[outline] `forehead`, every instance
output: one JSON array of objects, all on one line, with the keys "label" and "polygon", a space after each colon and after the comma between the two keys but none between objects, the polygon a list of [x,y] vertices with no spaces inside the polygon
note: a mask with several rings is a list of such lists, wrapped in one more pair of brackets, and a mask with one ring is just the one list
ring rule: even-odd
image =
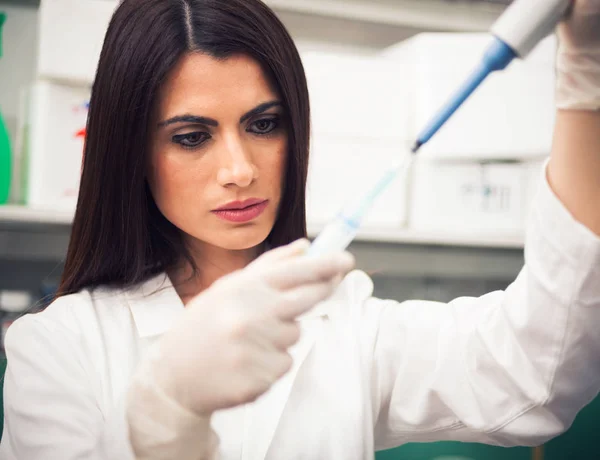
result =
[{"label": "forehead", "polygon": [[158,109],[161,116],[167,116],[182,112],[222,111],[228,108],[243,110],[248,110],[263,102],[276,98],[276,94],[259,63],[250,57],[243,55],[236,55],[223,59],[217,59],[209,55],[195,52],[184,55],[170,73],[163,85],[159,94]]}]

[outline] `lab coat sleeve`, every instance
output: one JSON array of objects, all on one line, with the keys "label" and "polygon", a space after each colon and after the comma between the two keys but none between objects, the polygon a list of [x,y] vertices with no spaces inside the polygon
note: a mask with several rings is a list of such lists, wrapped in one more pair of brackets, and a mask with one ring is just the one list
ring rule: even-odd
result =
[{"label": "lab coat sleeve", "polygon": [[8,363],[4,386],[5,430],[2,441],[2,451],[7,453],[7,460],[46,460],[50,459],[73,460],[107,460],[117,458],[127,460],[134,458],[127,439],[123,402],[119,403],[108,416],[103,415],[93,392],[91,381],[84,365],[86,358],[73,333],[62,325],[46,319],[38,319],[36,315],[28,315],[15,322],[7,332],[5,345]]},{"label": "lab coat sleeve", "polygon": [[[93,366],[73,331],[59,323],[30,314],[11,325],[6,337],[6,348],[8,364],[4,385],[5,417],[5,429],[0,450],[0,457],[4,460],[119,460],[176,458],[197,460],[212,459],[216,445],[206,442],[206,448],[190,453],[189,447],[204,447],[200,441],[211,438],[209,422],[195,418],[196,442],[186,444],[183,435],[189,433],[192,417],[178,414],[178,420],[187,422],[185,431],[182,421],[178,427],[177,435],[166,439],[164,426],[152,425],[145,433],[147,437],[140,436],[140,430],[148,420],[147,414],[161,412],[167,419],[172,412],[166,404],[135,381],[129,391],[139,393],[134,406],[130,405],[124,393],[110,411],[102,411],[94,391],[94,379],[89,370]],[[130,444],[128,418],[136,421],[136,456]],[[164,457],[159,447],[162,440],[172,452],[187,451],[187,456]]]},{"label": "lab coat sleeve", "polygon": [[367,316],[376,316],[377,336],[373,339],[372,392],[374,407],[376,449],[383,449],[414,441],[458,440],[510,446],[517,445],[539,445],[568,429],[578,411],[593,399],[600,389],[600,238],[574,219],[555,196],[544,177],[533,206],[525,246],[525,265],[515,281],[504,291],[494,292],[479,298],[459,298],[447,304],[414,301],[401,303],[370,298],[365,306]]},{"label": "lab coat sleeve", "polygon": [[165,394],[159,386],[155,383],[154,372],[160,368],[160,356],[154,347],[140,366],[134,377],[129,393],[126,414],[131,444],[137,460],[219,460],[219,441],[217,436],[210,426],[210,416],[200,416],[182,407]]}]

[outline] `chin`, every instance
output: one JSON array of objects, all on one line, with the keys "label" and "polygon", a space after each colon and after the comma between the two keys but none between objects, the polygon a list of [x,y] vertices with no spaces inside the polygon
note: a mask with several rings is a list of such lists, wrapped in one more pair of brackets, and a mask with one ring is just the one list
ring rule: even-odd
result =
[{"label": "chin", "polygon": [[210,244],[227,250],[238,251],[249,249],[260,245],[265,242],[272,228],[271,226],[261,226],[263,225],[254,227],[252,226],[238,228],[219,232],[212,238],[201,239]]}]

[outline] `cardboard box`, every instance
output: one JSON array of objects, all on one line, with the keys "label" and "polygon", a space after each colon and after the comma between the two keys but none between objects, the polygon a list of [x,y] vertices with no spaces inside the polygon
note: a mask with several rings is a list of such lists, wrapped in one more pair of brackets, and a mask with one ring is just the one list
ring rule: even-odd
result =
[{"label": "cardboard box", "polygon": [[[555,113],[554,102],[554,61],[556,42],[555,37],[548,37],[524,60],[515,59],[504,71],[492,73],[453,116],[420,151],[421,156],[451,159],[490,160],[509,159],[528,159],[545,157],[550,152]],[[412,108],[410,138],[415,139],[432,118],[457,90],[480,62],[485,50],[491,41],[489,34],[469,33],[424,33],[384,50],[381,55],[398,65],[395,73],[405,73],[409,79],[410,99],[406,101]]]},{"label": "cardboard box", "polygon": [[86,128],[90,89],[86,87],[73,87],[39,80],[33,86],[30,99],[30,104],[27,163],[27,204],[32,207],[70,211],[75,209],[78,193]]},{"label": "cardboard box", "polygon": [[[352,52],[343,52],[338,49],[313,49],[303,50],[301,55],[307,76],[311,106],[311,154],[307,192],[307,220],[312,227],[328,223],[351,200],[361,197],[400,156],[406,154],[409,142],[407,138],[408,132],[409,107],[405,104],[407,85],[403,84],[402,75],[395,74],[395,63],[375,56]],[[407,186],[406,177],[398,177],[396,181],[380,196],[361,227],[381,229],[402,227],[406,219],[406,200]]]},{"label": "cardboard box", "polygon": [[534,194],[541,175],[541,166],[540,162],[524,163],[490,163],[433,161],[425,158],[417,158],[413,165],[410,196],[409,227],[416,230],[470,234],[508,235],[523,234]]},{"label": "cardboard box", "polygon": [[408,136],[409,107],[405,104],[408,86],[403,84],[402,75],[396,73],[395,64],[385,59],[371,56],[343,54],[336,50],[330,52],[314,50],[301,54],[307,77],[311,106],[312,129],[314,133],[363,138],[405,140]]},{"label": "cardboard box", "polygon": [[95,78],[96,70],[106,31],[113,13],[119,2],[115,0],[42,0],[39,9],[39,23],[37,77],[65,81],[80,84],[91,84]]}]

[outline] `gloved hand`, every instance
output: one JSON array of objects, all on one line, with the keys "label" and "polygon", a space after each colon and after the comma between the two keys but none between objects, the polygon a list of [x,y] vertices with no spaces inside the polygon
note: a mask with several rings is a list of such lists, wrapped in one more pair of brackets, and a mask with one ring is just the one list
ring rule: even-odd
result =
[{"label": "gloved hand", "polygon": [[164,393],[183,407],[199,415],[207,415],[217,410],[250,402],[268,390],[273,383],[290,369],[293,361],[286,350],[299,339],[299,328],[294,319],[330,296],[343,275],[353,268],[354,260],[349,253],[341,253],[321,258],[297,257],[308,245],[308,241],[302,241],[267,252],[244,269],[222,278],[190,302],[181,318],[161,339],[153,358],[157,363],[154,374],[155,381]]},{"label": "gloved hand", "polygon": [[556,103],[558,108],[565,109],[600,110],[600,0],[575,0],[570,16],[558,25],[557,31],[559,42],[559,49],[557,59],[557,82]]}]

